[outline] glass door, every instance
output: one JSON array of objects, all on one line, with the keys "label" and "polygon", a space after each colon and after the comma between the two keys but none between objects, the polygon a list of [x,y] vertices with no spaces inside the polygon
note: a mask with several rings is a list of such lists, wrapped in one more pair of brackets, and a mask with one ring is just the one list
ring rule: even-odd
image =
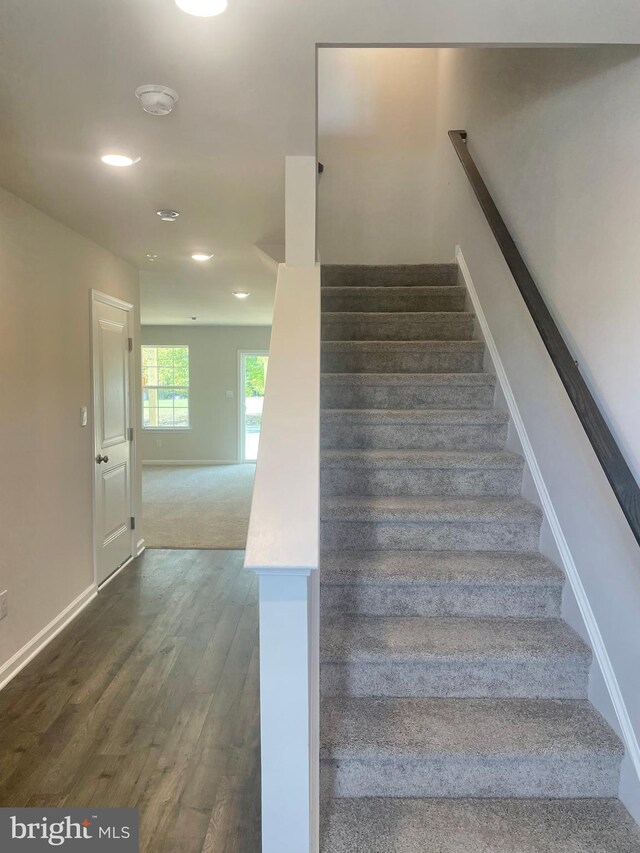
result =
[{"label": "glass door", "polygon": [[240,352],[240,457],[243,462],[257,461],[268,359],[268,353],[264,351]]}]

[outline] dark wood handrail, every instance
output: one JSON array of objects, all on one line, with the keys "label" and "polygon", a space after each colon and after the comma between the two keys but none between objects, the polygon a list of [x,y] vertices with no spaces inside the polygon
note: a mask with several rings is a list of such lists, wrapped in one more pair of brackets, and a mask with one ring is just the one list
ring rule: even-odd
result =
[{"label": "dark wood handrail", "polygon": [[476,166],[467,146],[467,132],[463,130],[450,130],[449,136],[513,277],[586,433],[635,537],[640,545],[640,489],[622,453],[560,332]]}]

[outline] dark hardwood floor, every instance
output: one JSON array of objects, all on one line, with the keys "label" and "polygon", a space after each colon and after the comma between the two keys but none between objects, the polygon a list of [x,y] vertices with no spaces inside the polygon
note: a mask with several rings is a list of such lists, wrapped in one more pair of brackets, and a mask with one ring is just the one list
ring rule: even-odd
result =
[{"label": "dark hardwood floor", "polygon": [[260,846],[259,716],[257,578],[242,567],[243,551],[147,551],[103,589],[88,608],[0,693],[0,806],[127,806],[140,808],[141,853],[258,853]]}]

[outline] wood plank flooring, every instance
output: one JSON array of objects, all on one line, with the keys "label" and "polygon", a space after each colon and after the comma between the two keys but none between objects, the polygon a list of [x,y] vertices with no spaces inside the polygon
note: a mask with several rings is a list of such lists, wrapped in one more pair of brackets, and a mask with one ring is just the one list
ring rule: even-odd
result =
[{"label": "wood plank flooring", "polygon": [[88,608],[0,693],[0,806],[127,806],[140,808],[141,853],[258,853],[260,844],[259,701],[257,578],[242,567],[242,551],[147,551],[104,588]]}]

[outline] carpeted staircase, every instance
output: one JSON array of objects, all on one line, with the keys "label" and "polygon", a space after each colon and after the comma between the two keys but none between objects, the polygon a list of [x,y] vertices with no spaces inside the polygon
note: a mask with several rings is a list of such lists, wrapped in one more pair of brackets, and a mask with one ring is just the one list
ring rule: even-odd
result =
[{"label": "carpeted staircase", "polygon": [[455,265],[387,267],[324,266],[322,279],[321,638],[321,852],[328,853],[633,853],[640,851],[640,832],[617,799],[622,745],[611,729],[586,700],[590,650],[560,617],[563,573],[538,552],[541,510],[521,497],[523,459],[505,449],[508,416],[494,408],[495,378],[483,372],[484,344],[473,339],[474,317],[465,310],[466,290],[456,284]]}]

